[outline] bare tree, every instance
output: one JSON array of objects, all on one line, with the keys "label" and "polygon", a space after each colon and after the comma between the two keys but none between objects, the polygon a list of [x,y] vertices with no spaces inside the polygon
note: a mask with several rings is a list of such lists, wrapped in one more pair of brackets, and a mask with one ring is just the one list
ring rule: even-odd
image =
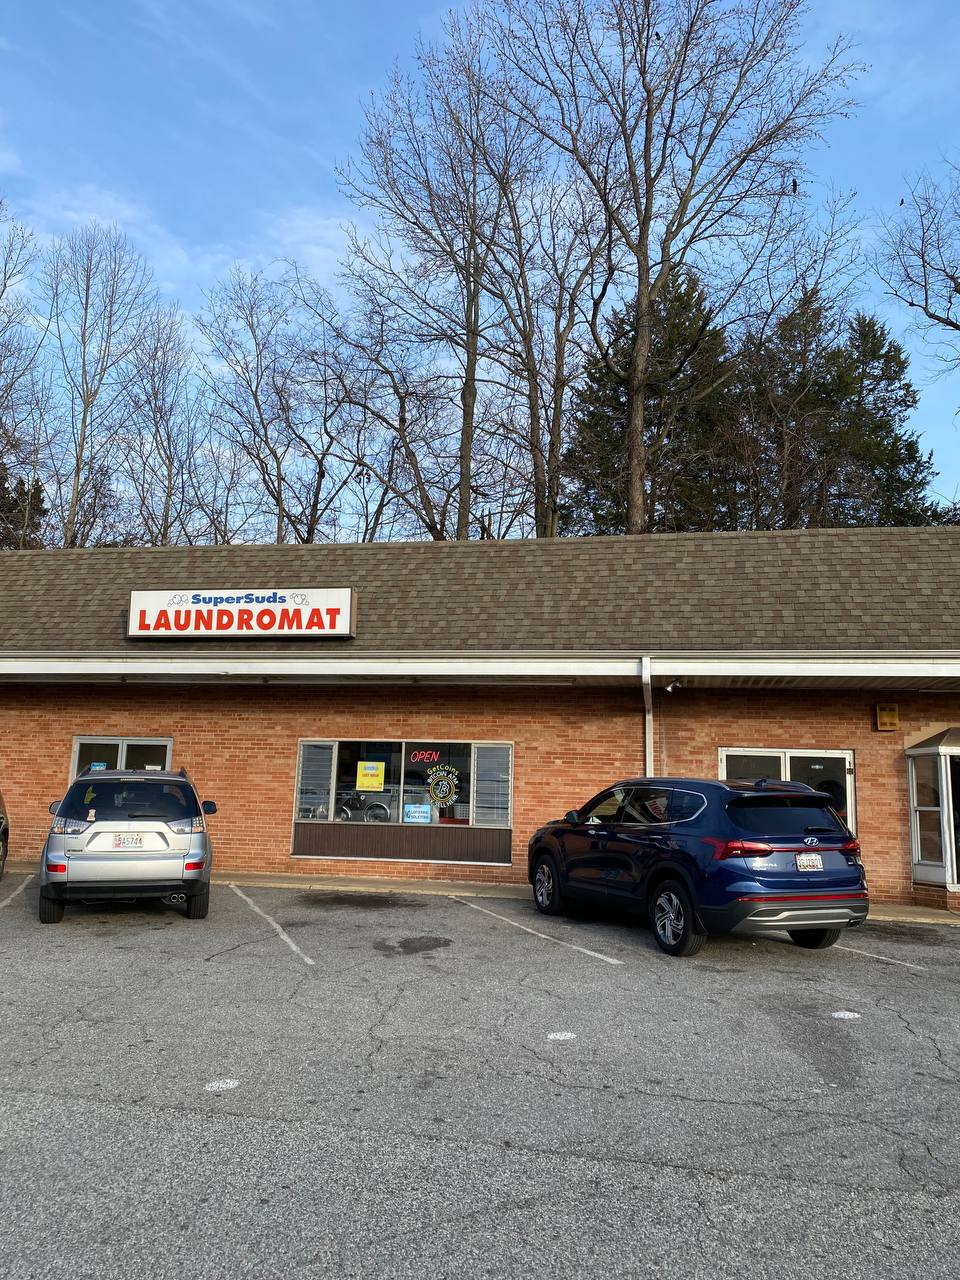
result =
[{"label": "bare tree", "polygon": [[132,376],[132,356],[140,345],[153,298],[150,274],[145,262],[117,229],[91,224],[54,243],[44,263],[43,283],[49,303],[63,389],[62,422],[55,465],[56,494],[62,521],[62,543],[69,547],[86,545],[91,539],[126,540],[116,521],[119,499],[115,475],[116,447],[127,404],[127,392]]},{"label": "bare tree", "polygon": [[18,387],[28,375],[33,366],[45,329],[32,323],[29,305],[23,286],[37,255],[33,235],[27,228],[7,218],[4,204],[0,199],[0,445],[6,451],[17,446],[15,397]]},{"label": "bare tree", "polygon": [[892,294],[919,316],[920,326],[935,344],[948,368],[960,368],[960,164],[950,161],[941,180],[926,172],[913,182],[897,216],[884,220],[880,252],[876,261],[877,270]]},{"label": "bare tree", "polygon": [[452,43],[420,47],[420,78],[416,81],[395,73],[386,92],[367,109],[360,164],[342,170],[343,185],[364,209],[372,211],[379,224],[370,238],[353,237],[351,272],[362,284],[362,291],[403,322],[408,337],[443,349],[457,363],[446,374],[455,385],[460,414],[457,466],[456,538],[468,538],[471,525],[471,491],[483,347],[490,319],[484,308],[490,236],[502,213],[502,186],[482,158],[483,139],[497,110],[483,94],[476,76],[463,76],[464,52],[471,67],[484,60],[483,38],[477,23],[453,20],[456,38]]},{"label": "bare tree", "polygon": [[121,466],[134,507],[138,537],[152,546],[188,540],[195,525],[196,505],[189,481],[191,458],[201,444],[199,424],[201,408],[192,352],[181,315],[175,307],[155,306],[147,316],[140,343],[131,355],[130,381],[125,385],[126,408],[123,414]]},{"label": "bare tree", "polygon": [[[771,242],[794,217],[789,207],[803,177],[803,150],[847,104],[846,90],[853,72],[842,40],[811,70],[801,65],[798,26],[806,8],[804,0],[749,0],[723,5],[707,0],[507,0],[503,12],[491,14],[490,24],[502,60],[510,70],[510,110],[561,152],[592,189],[606,213],[606,268],[593,294],[591,317],[595,341],[628,393],[628,531],[646,530],[644,418],[655,302],[676,267],[691,266],[710,284],[713,298],[732,298],[756,269]],[[634,338],[626,364],[616,361],[604,334],[603,317],[611,294],[628,301],[634,312]]]},{"label": "bare tree", "polygon": [[334,453],[334,408],[325,398],[325,386],[318,395],[317,362],[299,312],[297,294],[287,283],[236,267],[227,283],[215,289],[197,325],[207,344],[204,367],[211,411],[230,452],[245,455],[266,500],[273,541],[311,543],[320,540],[343,487],[343,480],[327,472]]}]

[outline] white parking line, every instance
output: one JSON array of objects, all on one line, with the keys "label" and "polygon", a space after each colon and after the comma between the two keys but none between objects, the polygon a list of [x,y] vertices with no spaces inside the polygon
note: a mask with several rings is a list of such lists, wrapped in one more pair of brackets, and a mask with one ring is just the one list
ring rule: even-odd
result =
[{"label": "white parking line", "polygon": [[315,966],[316,961],[304,953],[276,920],[264,911],[234,884],[230,882],[229,886],[237,896],[247,903],[251,910],[267,921],[277,934],[295,954],[301,958],[306,965]]},{"label": "white parking line", "polygon": [[894,964],[924,972],[927,971],[926,967],[859,949],[837,944],[835,949],[862,955],[888,963]]},{"label": "white parking line", "polygon": [[27,886],[34,877],[33,874],[27,876],[25,880],[8,896],[0,902],[0,909],[4,908],[18,896]]},{"label": "white parking line", "polygon": [[581,953],[611,965],[623,965],[623,961],[586,948],[559,939],[539,932],[502,914],[490,910],[475,903],[454,895],[450,895],[453,900],[465,906],[503,921],[521,930],[541,939]]}]

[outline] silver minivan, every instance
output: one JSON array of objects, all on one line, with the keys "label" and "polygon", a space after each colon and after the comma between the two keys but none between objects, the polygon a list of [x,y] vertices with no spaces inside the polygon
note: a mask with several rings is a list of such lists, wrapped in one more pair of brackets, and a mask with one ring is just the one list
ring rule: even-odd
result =
[{"label": "silver minivan", "polygon": [[42,923],[59,923],[67,901],[132,900],[149,897],[184,906],[189,919],[203,919],[208,915],[212,848],[204,817],[218,811],[214,801],[200,801],[185,771],[86,769],[77,777],[62,800],[49,805],[54,818],[41,855],[39,917]]}]

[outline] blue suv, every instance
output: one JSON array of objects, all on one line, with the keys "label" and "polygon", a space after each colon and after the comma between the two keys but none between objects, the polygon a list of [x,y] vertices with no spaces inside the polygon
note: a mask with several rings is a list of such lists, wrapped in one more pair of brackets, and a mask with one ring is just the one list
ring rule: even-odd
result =
[{"label": "blue suv", "polygon": [[786,931],[796,945],[815,950],[833,945],[845,929],[861,926],[868,914],[868,897],[859,844],[834,808],[831,796],[801,784],[762,781],[745,783],[679,778],[641,778],[622,781],[601,792],[580,809],[537,830],[529,842],[528,872],[538,910],[547,914],[558,914],[569,899],[616,903],[646,913],[660,948],[672,956],[689,956],[700,950],[709,933]]}]

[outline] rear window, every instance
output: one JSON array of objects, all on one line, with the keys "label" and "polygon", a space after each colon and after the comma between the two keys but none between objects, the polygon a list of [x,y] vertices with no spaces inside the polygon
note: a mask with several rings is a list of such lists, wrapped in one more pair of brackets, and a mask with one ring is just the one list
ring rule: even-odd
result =
[{"label": "rear window", "polygon": [[70,788],[59,809],[59,816],[89,822],[154,818],[167,821],[196,817],[199,811],[196,795],[191,786],[168,781],[150,780],[100,780],[90,778],[76,781]]},{"label": "rear window", "polygon": [[842,822],[827,802],[812,800],[806,796],[765,795],[738,798],[727,803],[727,811],[733,822],[740,828],[751,833],[775,836],[818,834],[846,835],[846,830]]}]

